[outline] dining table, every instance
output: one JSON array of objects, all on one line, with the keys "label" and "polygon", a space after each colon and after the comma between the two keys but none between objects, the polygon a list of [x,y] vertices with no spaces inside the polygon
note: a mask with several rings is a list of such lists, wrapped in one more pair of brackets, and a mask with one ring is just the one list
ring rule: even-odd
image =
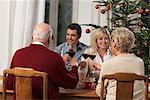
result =
[{"label": "dining table", "polygon": [[[80,88],[73,89],[69,89],[59,88],[59,93],[58,100],[98,100],[100,99],[97,95],[95,91],[95,89],[89,89],[91,88],[87,89],[78,89]],[[7,90],[6,94],[7,92],[7,100],[12,100],[13,96],[13,93],[15,93],[11,90]],[[0,100],[2,100],[2,78],[0,75]],[[149,84],[149,89],[148,96],[149,100],[150,100],[150,82]],[[150,78],[149,79],[150,81]]]},{"label": "dining table", "polygon": [[[89,89],[66,89],[60,88],[58,100],[99,100],[99,97],[96,95],[95,90]],[[15,93],[11,90],[7,90],[6,94],[7,98],[7,100],[12,100],[13,96],[13,93]],[[2,87],[0,90],[0,100],[2,100]]]},{"label": "dining table", "polygon": [[99,98],[95,91],[95,89],[69,89],[59,88],[59,100],[67,100],[65,99],[70,100],[99,100]]},{"label": "dining table", "polygon": [[[73,89],[69,89],[59,88],[59,93],[58,100],[99,100],[99,98],[96,94],[95,89],[81,89],[77,88]],[[6,91],[7,100],[12,100],[14,92],[15,91],[9,90]],[[0,100],[2,100],[2,85],[3,81],[2,83],[3,79],[1,75],[0,77]]]}]

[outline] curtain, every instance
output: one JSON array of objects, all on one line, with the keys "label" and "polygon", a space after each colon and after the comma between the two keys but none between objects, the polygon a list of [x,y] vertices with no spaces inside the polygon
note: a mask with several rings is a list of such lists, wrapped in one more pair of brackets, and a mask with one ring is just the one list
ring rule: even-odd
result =
[{"label": "curtain", "polygon": [[0,39],[0,74],[2,74],[3,70],[7,68],[9,68],[12,56],[16,50],[24,47],[30,44],[31,42],[31,36],[33,28],[35,25],[35,24],[39,23],[44,22],[45,8],[45,0],[0,0]]}]

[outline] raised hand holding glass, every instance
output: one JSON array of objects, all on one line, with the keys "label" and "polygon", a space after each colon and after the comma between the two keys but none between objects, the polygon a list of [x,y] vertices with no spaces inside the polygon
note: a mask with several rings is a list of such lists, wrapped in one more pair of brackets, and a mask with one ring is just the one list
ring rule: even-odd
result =
[{"label": "raised hand holding glass", "polygon": [[65,53],[69,53],[67,54],[72,58],[75,54],[75,53],[74,49],[73,44],[69,43],[68,46],[68,51]]}]

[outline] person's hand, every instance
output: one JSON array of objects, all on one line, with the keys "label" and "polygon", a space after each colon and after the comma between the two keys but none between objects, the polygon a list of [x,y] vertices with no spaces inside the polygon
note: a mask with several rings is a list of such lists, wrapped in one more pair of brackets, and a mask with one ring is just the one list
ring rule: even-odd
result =
[{"label": "person's hand", "polygon": [[72,60],[71,59],[71,57],[67,54],[66,53],[63,57],[64,62]]},{"label": "person's hand", "polygon": [[83,61],[82,62],[81,61],[79,65],[81,69],[84,69],[86,67],[86,63],[87,62]]},{"label": "person's hand", "polygon": [[101,65],[99,63],[93,62],[93,66],[97,71],[97,69],[101,69]]},{"label": "person's hand", "polygon": [[75,57],[71,58],[70,62],[71,66],[78,66],[78,65],[77,61]]},{"label": "person's hand", "polygon": [[73,57],[70,61],[71,67],[72,65],[72,70],[73,70],[77,71],[78,69],[78,64],[76,58]]}]

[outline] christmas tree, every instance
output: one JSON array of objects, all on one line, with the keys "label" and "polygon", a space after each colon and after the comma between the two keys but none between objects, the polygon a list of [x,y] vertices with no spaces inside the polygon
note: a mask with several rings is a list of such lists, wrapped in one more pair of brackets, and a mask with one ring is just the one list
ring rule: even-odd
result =
[{"label": "christmas tree", "polygon": [[[150,5],[148,0],[142,1],[144,0],[133,0],[135,1],[127,0],[101,0],[97,1],[93,1],[98,3],[95,7],[95,9],[99,9],[101,5],[105,7],[100,11],[101,13],[99,14],[104,14],[109,12],[111,9],[112,14],[112,18],[111,18],[107,20],[111,22],[112,28],[108,27],[110,31],[111,31],[117,27],[123,26],[128,28],[133,32],[134,32],[136,39],[135,43],[135,47],[133,48],[131,52],[135,53],[138,56],[144,60],[145,68],[145,74],[150,76],[150,59],[149,55],[150,39],[150,24],[149,26],[150,20]],[[85,24],[96,28],[98,27],[97,25],[89,24]]]}]

